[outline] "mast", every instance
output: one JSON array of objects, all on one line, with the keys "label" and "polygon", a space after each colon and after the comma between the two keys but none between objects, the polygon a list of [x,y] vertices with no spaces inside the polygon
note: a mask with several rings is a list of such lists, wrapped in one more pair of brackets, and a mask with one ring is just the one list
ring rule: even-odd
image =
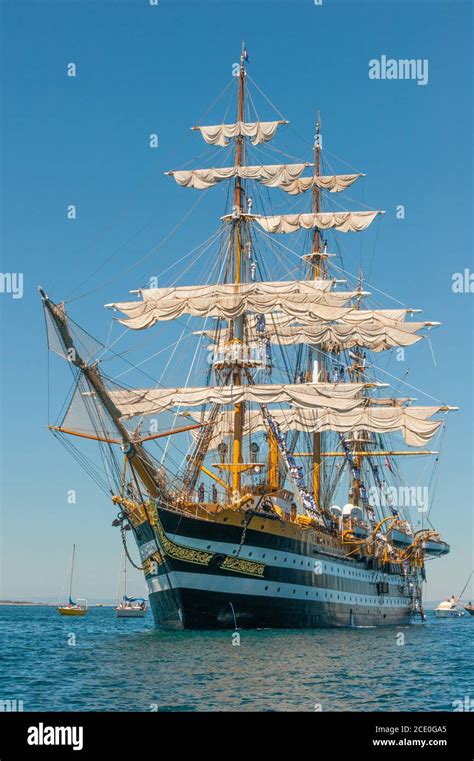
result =
[{"label": "mast", "polygon": [[124,593],[125,599],[127,596],[127,577],[126,573],[127,563],[127,559],[125,555],[124,560]]},{"label": "mast", "polygon": [[[243,403],[237,403],[234,408],[233,448],[232,487],[233,494],[239,496],[241,485],[242,442],[243,422]],[[234,231],[236,236],[235,249],[235,261],[234,282],[237,287],[241,282],[242,258],[242,179],[236,176],[233,201],[234,211],[237,215]],[[244,122],[244,94],[245,72],[244,62],[245,58],[245,44],[242,40],[242,49],[240,61],[237,112],[237,122]],[[243,339],[243,315],[233,320],[233,338],[241,343]],[[241,134],[236,139],[236,144],[234,165],[238,167],[242,166],[242,161],[244,138]],[[242,381],[240,367],[236,364],[233,373],[233,385],[240,386]]]},{"label": "mast", "polygon": [[[355,450],[363,450],[363,441],[354,442],[353,476],[352,483],[352,502],[355,506],[359,506],[360,496],[360,489],[361,477],[360,469],[362,465],[360,452]],[[354,350],[355,358],[352,370],[354,374],[354,381],[357,382],[363,378],[364,374],[364,367],[361,361],[361,352],[358,346]],[[360,306],[362,289],[362,270],[359,275],[357,302],[356,310],[360,310]]]},{"label": "mast", "polygon": [[72,562],[71,567],[70,585],[69,592],[69,601],[71,604],[72,600],[72,594],[73,574],[74,570],[75,554],[75,544],[73,544]]},{"label": "mast", "polygon": [[[320,508],[321,488],[321,433],[315,432],[313,435],[313,450],[312,479],[313,495],[316,505]],[[321,275],[321,258],[319,254],[320,244],[320,238],[319,227],[314,227],[312,254],[312,270],[313,279],[318,279]],[[314,175],[320,175],[320,117],[318,110],[316,125],[314,152]],[[316,184],[313,189],[313,211],[317,214],[320,210],[320,190]],[[319,374],[320,354],[316,346],[316,361]],[[310,357],[313,356],[311,351]]]}]

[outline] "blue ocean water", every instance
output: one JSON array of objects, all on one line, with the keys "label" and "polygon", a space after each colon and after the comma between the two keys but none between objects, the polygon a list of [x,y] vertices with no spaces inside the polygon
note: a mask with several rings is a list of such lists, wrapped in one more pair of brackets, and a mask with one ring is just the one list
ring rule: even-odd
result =
[{"label": "blue ocean water", "polygon": [[239,631],[240,643],[233,632],[164,632],[155,630],[151,613],[144,619],[117,619],[113,608],[91,608],[86,618],[61,618],[53,607],[0,606],[0,700],[23,700],[24,710],[67,711],[249,711],[399,711],[454,710],[457,701],[474,698],[472,645],[474,617],[452,620],[438,620],[428,612],[428,623],[404,627],[331,630],[284,630]]}]

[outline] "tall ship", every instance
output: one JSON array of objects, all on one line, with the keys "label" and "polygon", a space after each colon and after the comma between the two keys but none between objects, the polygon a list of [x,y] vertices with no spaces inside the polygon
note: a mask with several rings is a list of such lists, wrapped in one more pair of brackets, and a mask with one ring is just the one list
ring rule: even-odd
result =
[{"label": "tall ship", "polygon": [[[386,351],[404,351],[427,338],[436,323],[413,316],[421,310],[406,307],[386,308],[371,291],[362,271],[352,273],[341,256],[340,235],[360,234],[384,214],[378,210],[341,210],[339,194],[363,179],[363,173],[337,174],[328,169],[318,114],[313,151],[296,163],[271,142],[289,123],[277,112],[271,121],[260,121],[253,102],[258,89],[248,74],[247,53],[244,46],[231,83],[233,103],[220,124],[192,127],[207,145],[210,167],[168,171],[169,178],[196,195],[218,185],[227,186],[226,208],[207,240],[199,244],[187,215],[191,251],[173,260],[166,256],[160,282],[150,282],[125,300],[110,302],[113,324],[129,336],[149,329],[147,364],[133,362],[114,348],[114,342],[101,343],[72,319],[64,302],[55,303],[41,287],[49,349],[65,359],[74,377],[71,390],[51,430],[107,492],[117,513],[112,524],[121,532],[128,559],[135,564],[128,539],[135,538],[156,625],[169,629],[280,627],[288,628],[398,625],[424,618],[422,597],[426,561],[446,554],[450,548],[430,522],[430,510],[395,499],[402,489],[409,489],[401,466],[421,461],[425,480],[438,466],[437,442],[444,434],[446,413],[455,408],[438,401],[422,407],[413,396],[397,396],[389,382],[398,387],[404,382],[377,364]],[[108,372],[123,360],[135,385],[124,384],[125,372]],[[100,450],[100,458],[83,453],[82,446]],[[282,159],[288,163],[268,163],[267,155]]]}]

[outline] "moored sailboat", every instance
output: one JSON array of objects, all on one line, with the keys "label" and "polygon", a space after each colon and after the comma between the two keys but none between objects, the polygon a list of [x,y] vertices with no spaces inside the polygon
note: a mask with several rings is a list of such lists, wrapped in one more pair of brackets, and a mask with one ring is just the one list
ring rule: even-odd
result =
[{"label": "moored sailboat", "polygon": [[88,610],[86,599],[78,598],[75,602],[72,597],[72,590],[74,573],[75,555],[75,543],[73,546],[72,554],[70,578],[69,592],[68,603],[65,605],[59,605],[57,608],[58,614],[66,616],[84,616]]},{"label": "moored sailboat", "polygon": [[[116,613],[118,618],[140,618],[145,617],[147,610],[147,605],[144,598],[129,597],[127,594],[127,560],[125,550],[122,557],[123,567],[123,595],[121,600],[116,607]],[[120,568],[119,577],[120,581],[121,570]]]},{"label": "moored sailboat", "polygon": [[[247,96],[246,53],[242,50],[237,82],[236,123],[194,127],[208,144],[224,148],[234,141],[232,165],[167,173],[182,187],[203,190],[230,181],[233,198],[211,243],[218,247],[205,284],[141,288],[137,300],[110,304],[127,330],[141,330],[184,317],[205,321],[194,332],[205,359],[202,384],[182,386],[129,387],[104,373],[101,359],[108,350],[69,319],[63,303],[55,304],[41,288],[50,349],[67,359],[74,376],[74,391],[60,420],[51,428],[59,439],[71,436],[97,441],[107,459],[107,472],[123,540],[131,529],[138,547],[156,623],[167,628],[362,626],[401,624],[423,615],[422,594],[426,557],[445,554],[450,549],[430,523],[417,528],[387,497],[389,480],[402,485],[398,459],[438,455],[424,447],[445,428],[440,415],[454,409],[443,403],[415,407],[410,397],[386,396],[387,384],[379,379],[375,362],[368,355],[417,344],[437,322],[409,320],[416,309],[362,308],[369,295],[360,272],[351,290],[341,290],[347,274],[330,261],[328,234],[364,232],[384,212],[327,210],[328,195],[343,192],[363,177],[362,173],[332,174],[322,172],[322,138],[318,116],[313,161],[272,165],[248,161],[252,148],[271,141],[287,120],[261,121],[249,113],[252,101]],[[285,198],[308,194],[311,208],[290,214],[265,214],[259,187],[279,189]],[[273,237],[307,230],[304,251],[296,252]],[[181,464],[176,468],[170,450],[174,441],[186,442]],[[302,278],[295,279],[293,262],[281,264],[282,253],[290,253],[304,269]],[[332,503],[345,490],[343,508]],[[272,255],[276,261],[275,274],[269,269]],[[404,449],[391,443],[402,436]],[[208,241],[198,256],[208,255]],[[124,463],[115,455],[120,446]],[[152,447],[162,447],[155,457]]]}]

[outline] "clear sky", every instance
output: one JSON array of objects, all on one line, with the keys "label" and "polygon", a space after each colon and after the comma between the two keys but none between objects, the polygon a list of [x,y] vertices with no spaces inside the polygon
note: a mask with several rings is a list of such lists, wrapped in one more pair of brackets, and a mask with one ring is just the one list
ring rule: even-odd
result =
[{"label": "clear sky", "polygon": [[[452,274],[474,268],[472,257],[472,4],[467,2],[352,2],[300,0],[206,1],[161,0],[153,7],[148,0],[1,2],[2,7],[2,119],[1,272],[24,274],[24,298],[0,292],[2,316],[2,456],[1,598],[55,600],[61,589],[73,541],[78,546],[77,593],[90,599],[115,596],[120,550],[119,532],[110,526],[115,511],[105,496],[45,429],[48,421],[47,357],[42,310],[36,288],[41,283],[54,299],[67,299],[70,315],[103,340],[111,323],[103,303],[127,298],[127,293],[214,232],[225,199],[221,190],[207,194],[199,209],[164,247],[151,251],[197,201],[194,191],[182,190],[162,175],[165,170],[182,166],[207,148],[190,129],[228,83],[244,36],[249,53],[248,73],[291,122],[283,139],[287,153],[310,160],[316,108],[322,112],[324,148],[339,171],[350,171],[333,156],[366,173],[363,202],[387,211],[380,225],[369,281],[407,305],[422,308],[424,317],[444,323],[431,337],[436,365],[427,344],[409,351],[401,375],[409,369],[410,383],[462,409],[449,418],[432,518],[452,547],[451,555],[429,565],[429,600],[460,591],[473,565],[472,505],[473,501],[472,390],[473,386],[473,293],[452,293]],[[382,58],[428,60],[428,82],[369,78],[369,61]],[[368,245],[344,241],[349,255],[357,251],[351,271],[370,266],[374,237]],[[261,119],[275,118],[275,111],[260,98]],[[147,338],[162,348],[169,339],[158,330]],[[143,592],[145,583],[135,574],[129,591]],[[209,112],[219,121],[223,118],[224,101]],[[159,148],[149,148],[149,134],[158,133]],[[67,220],[68,204],[77,206],[77,219]],[[77,76],[67,77],[67,64],[76,63]],[[50,369],[59,373],[60,358],[51,357]],[[77,504],[68,504],[67,492],[77,490]],[[396,206],[405,206],[405,219],[397,219]]]}]

